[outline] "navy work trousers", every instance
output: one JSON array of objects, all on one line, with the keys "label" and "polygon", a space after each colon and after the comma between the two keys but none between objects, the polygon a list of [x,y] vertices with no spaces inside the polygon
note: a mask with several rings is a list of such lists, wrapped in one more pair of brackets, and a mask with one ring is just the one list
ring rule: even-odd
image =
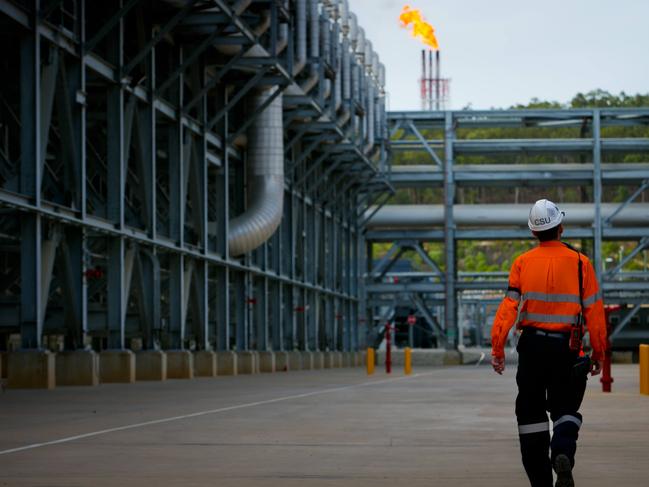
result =
[{"label": "navy work trousers", "polygon": [[[561,338],[536,334],[534,330],[524,330],[518,343],[519,363],[516,379],[519,391],[516,401],[516,415],[518,424],[522,461],[532,487],[553,487],[552,463],[558,454],[566,454],[573,465],[579,429],[583,419],[578,411],[584,395],[588,374],[574,374],[573,367],[578,359],[578,354],[570,350],[568,336]],[[553,424],[553,434],[551,439],[549,428],[548,411]]]}]

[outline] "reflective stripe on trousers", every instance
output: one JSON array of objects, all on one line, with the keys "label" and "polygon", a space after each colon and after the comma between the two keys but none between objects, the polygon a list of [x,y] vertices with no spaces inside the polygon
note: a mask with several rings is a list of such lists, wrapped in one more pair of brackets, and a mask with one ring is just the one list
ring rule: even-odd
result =
[{"label": "reflective stripe on trousers", "polygon": [[519,435],[531,434],[535,433],[544,432],[548,432],[549,428],[549,421],[536,423],[528,424],[519,424],[518,427]]}]

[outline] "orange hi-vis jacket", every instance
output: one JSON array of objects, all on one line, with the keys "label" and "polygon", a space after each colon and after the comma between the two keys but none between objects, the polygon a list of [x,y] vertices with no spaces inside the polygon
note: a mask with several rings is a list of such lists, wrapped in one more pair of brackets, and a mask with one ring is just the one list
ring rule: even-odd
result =
[{"label": "orange hi-vis jacket", "polygon": [[[518,327],[524,329],[528,327],[536,328],[552,332],[570,332],[572,325],[577,322],[580,306],[577,252],[558,241],[548,241],[516,258],[512,266],[509,277],[509,288],[497,312],[492,329],[492,356],[499,358],[504,357],[504,346],[511,327],[518,321]],[[585,323],[590,335],[590,342],[593,350],[591,359],[596,360],[603,359],[606,342],[606,327],[602,296],[593,267],[588,258],[580,253],[582,264],[583,287],[582,291]]]}]

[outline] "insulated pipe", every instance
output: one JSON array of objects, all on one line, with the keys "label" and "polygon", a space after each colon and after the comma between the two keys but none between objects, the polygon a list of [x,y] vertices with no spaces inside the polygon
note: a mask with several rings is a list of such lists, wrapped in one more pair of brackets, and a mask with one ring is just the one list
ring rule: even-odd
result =
[{"label": "insulated pipe", "polygon": [[336,111],[339,109],[342,103],[342,80],[343,74],[341,69],[342,63],[342,54],[341,49],[337,49],[335,66],[335,70],[334,97],[334,106]]},{"label": "insulated pipe", "polygon": [[365,148],[364,147],[364,152],[367,153],[372,150],[375,141],[374,132],[375,134],[374,111],[375,106],[374,97],[374,88],[373,84],[369,78],[366,89],[367,91],[366,116],[367,144]]},{"label": "insulated pipe", "polygon": [[386,88],[385,87],[386,79],[386,72],[385,65],[381,63],[379,65],[379,84],[382,89]]},{"label": "insulated pipe", "polygon": [[306,0],[296,0],[297,30],[297,44],[296,55],[297,53],[296,61],[294,65],[293,74],[295,76],[300,73],[306,64],[307,60],[307,7]]},{"label": "insulated pipe", "polygon": [[323,17],[326,17],[321,20],[320,28],[321,30],[321,56],[323,60],[327,63],[331,64],[331,38],[330,23],[328,19],[328,15],[324,12]]},{"label": "insulated pipe", "polygon": [[309,93],[317,83],[319,78],[319,75],[316,63],[320,56],[320,24],[318,0],[308,0],[309,45],[309,55],[311,63],[309,77],[300,87],[305,93]]},{"label": "insulated pipe", "polygon": [[[329,16],[327,11],[323,9],[320,26],[321,38],[321,54],[320,61],[331,65],[331,34]],[[331,82],[328,78],[320,81],[322,82],[324,88],[323,97],[326,101],[331,95]]]},{"label": "insulated pipe", "polygon": [[379,83],[379,58],[378,53],[374,52],[372,58],[372,63],[371,61],[372,69],[372,73],[375,79],[377,84]]},{"label": "insulated pipe", "polygon": [[320,23],[318,4],[318,0],[309,0],[309,15],[310,37],[309,43],[310,47],[310,56],[313,60],[319,58],[320,54],[320,30],[319,21]]},{"label": "insulated pipe", "polygon": [[363,28],[359,26],[358,29],[357,41],[356,45],[355,52],[360,59],[364,56],[365,50],[365,32]]},{"label": "insulated pipe", "polygon": [[360,68],[355,61],[351,67],[352,83],[352,96],[354,100],[358,101],[360,97]]},{"label": "insulated pipe", "polygon": [[[282,219],[284,195],[284,160],[282,106],[282,95],[280,94],[257,117],[248,132],[247,170],[249,186],[247,211],[230,221],[228,240],[230,255],[237,256],[253,250],[269,239],[278,227]],[[279,87],[265,88],[251,97],[249,108],[251,113],[257,113],[260,107]]]},{"label": "insulated pipe", "polygon": [[384,100],[382,96],[378,96],[379,91],[377,87],[375,87],[375,92],[376,96],[374,102],[375,106],[374,110],[375,114],[374,119],[375,117],[374,131],[375,139],[383,139],[382,128],[383,124],[382,113],[381,107],[384,106]]},{"label": "insulated pipe", "polygon": [[373,54],[372,43],[371,41],[366,39],[365,41],[364,60],[364,64],[366,69],[371,70]]},{"label": "insulated pipe", "polygon": [[340,17],[343,36],[348,37],[350,30],[349,7],[348,0],[342,0],[340,3]]},{"label": "insulated pipe", "polygon": [[[483,204],[481,205],[453,205],[453,212],[454,220],[457,225],[472,226],[517,226],[526,228],[531,204]],[[438,227],[444,225],[444,205],[388,205],[380,209],[369,221],[368,228],[398,228],[396,229]],[[567,228],[573,225],[592,225],[595,215],[594,204],[560,204],[560,209],[566,213],[563,222]],[[615,225],[649,225],[649,204],[630,204],[612,219]],[[620,206],[615,203],[606,203],[601,205],[601,215],[604,220]],[[372,209],[367,212],[368,216]]]},{"label": "insulated pipe", "polygon": [[345,101],[350,100],[351,96],[351,56],[349,42],[350,41],[346,38],[343,39],[342,54],[342,73],[343,79],[342,96]]},{"label": "insulated pipe", "polygon": [[330,53],[331,63],[335,65],[336,61],[337,61],[340,50],[341,37],[340,34],[340,26],[337,21],[334,20],[334,22],[330,24],[331,31],[330,44],[331,42]]},{"label": "insulated pipe", "polygon": [[351,11],[349,15],[350,23],[350,29],[351,47],[352,51],[355,51],[357,45],[358,39],[358,23],[356,14]]}]

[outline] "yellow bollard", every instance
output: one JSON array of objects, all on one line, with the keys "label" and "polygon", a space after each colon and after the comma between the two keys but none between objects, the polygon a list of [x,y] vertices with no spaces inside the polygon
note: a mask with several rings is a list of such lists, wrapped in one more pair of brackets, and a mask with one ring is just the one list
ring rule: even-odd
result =
[{"label": "yellow bollard", "polygon": [[641,344],[639,348],[639,356],[640,378],[640,393],[643,394],[649,395],[649,345],[645,344]]},{"label": "yellow bollard", "polygon": [[412,348],[407,347],[406,349],[405,347],[404,358],[404,373],[407,375],[411,374],[412,370],[411,349]]},{"label": "yellow bollard", "polygon": [[374,372],[375,364],[375,350],[372,348],[367,348],[366,358],[367,374],[371,376]]}]

